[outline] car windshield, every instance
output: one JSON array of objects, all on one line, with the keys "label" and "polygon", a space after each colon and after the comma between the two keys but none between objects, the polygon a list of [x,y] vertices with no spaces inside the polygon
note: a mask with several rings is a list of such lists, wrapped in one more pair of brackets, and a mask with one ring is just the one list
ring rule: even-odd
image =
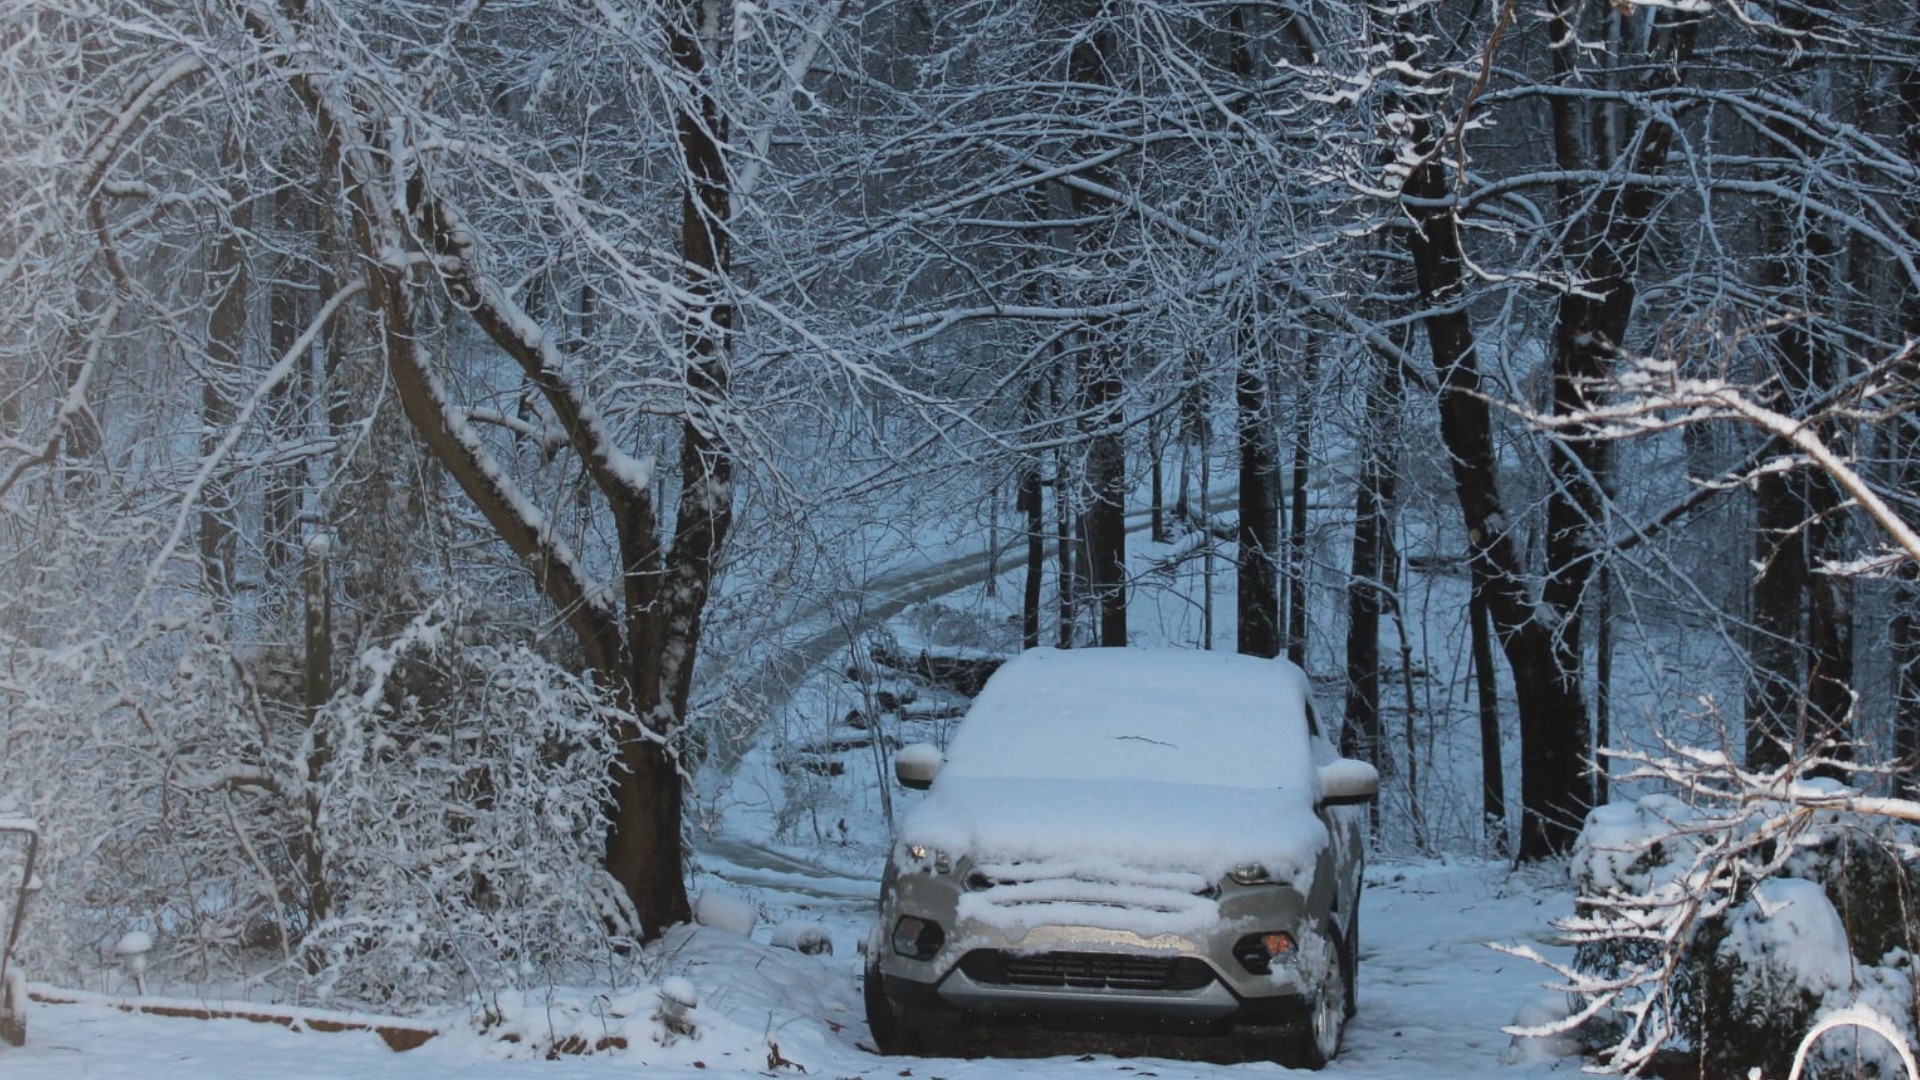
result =
[{"label": "car windshield", "polygon": [[1287,663],[1222,653],[1170,650],[1092,649],[1067,651],[1031,650],[998,671],[974,704],[948,751],[942,775],[987,779],[1031,779],[1172,784],[1311,790],[1311,758],[1304,707],[1304,675]]}]

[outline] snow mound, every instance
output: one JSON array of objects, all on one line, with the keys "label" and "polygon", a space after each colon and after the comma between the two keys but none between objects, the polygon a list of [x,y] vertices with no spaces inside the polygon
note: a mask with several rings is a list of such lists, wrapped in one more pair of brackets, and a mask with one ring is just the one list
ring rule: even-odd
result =
[{"label": "snow mound", "polygon": [[770,942],[773,946],[792,950],[809,955],[832,955],[833,949],[830,931],[822,922],[795,922],[780,925],[773,930]]},{"label": "snow mound", "polygon": [[1818,997],[1849,986],[1853,974],[1848,936],[1842,921],[1820,884],[1800,878],[1773,878],[1759,884],[1749,899],[1732,912],[1727,936],[1719,947],[1722,955],[1740,958],[1736,978],[1741,994],[1765,1000],[1782,1000],[1783,993],[1796,987]]},{"label": "snow mound", "polygon": [[1699,841],[1687,830],[1698,822],[1699,811],[1678,799],[1664,794],[1652,794],[1631,802],[1612,802],[1590,810],[1575,845],[1569,865],[1569,873],[1576,890],[1587,896],[1601,896],[1618,893],[1651,893],[1675,883],[1688,870]]},{"label": "snow mound", "polygon": [[740,1076],[765,1070],[776,1056],[812,1072],[847,1052],[833,1032],[853,1021],[857,1011],[849,979],[836,978],[825,960],[755,942],[729,931],[684,924],[674,928],[648,949],[648,966],[658,964],[673,972],[652,985],[606,991],[563,987],[500,995],[465,1017],[446,1024],[447,1032],[409,1055],[440,1063],[541,1059],[585,1055],[619,1058],[620,1067],[713,1069]]},{"label": "snow mound", "polygon": [[679,1009],[688,1010],[696,1008],[699,1002],[698,994],[692,982],[684,977],[675,976],[662,980],[659,986],[659,992],[665,1004]]},{"label": "snow mound", "polygon": [[737,934],[744,937],[751,935],[759,917],[753,906],[741,897],[709,889],[701,893],[693,907],[694,920],[700,925]]}]

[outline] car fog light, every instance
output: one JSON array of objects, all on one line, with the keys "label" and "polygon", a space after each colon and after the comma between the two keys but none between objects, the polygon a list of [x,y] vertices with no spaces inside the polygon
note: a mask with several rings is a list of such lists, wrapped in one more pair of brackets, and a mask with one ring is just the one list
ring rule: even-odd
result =
[{"label": "car fog light", "polygon": [[1290,933],[1283,931],[1269,931],[1264,933],[1247,935],[1238,941],[1233,950],[1234,958],[1251,974],[1270,974],[1274,961],[1289,961],[1296,949],[1296,941]]},{"label": "car fog light", "polygon": [[935,922],[911,916],[903,916],[897,923],[892,936],[892,945],[897,954],[918,960],[928,960],[938,953],[945,940],[944,930]]}]

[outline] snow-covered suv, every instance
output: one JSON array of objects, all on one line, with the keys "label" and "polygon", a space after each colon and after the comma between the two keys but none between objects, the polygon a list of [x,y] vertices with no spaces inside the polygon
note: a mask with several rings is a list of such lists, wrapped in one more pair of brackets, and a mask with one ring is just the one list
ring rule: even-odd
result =
[{"label": "snow-covered suv", "polygon": [[919,1049],[928,1038],[967,1024],[1008,1020],[1045,1025],[1230,1034],[1265,1057],[1317,1068],[1334,1055],[1353,1004],[1363,849],[1361,804],[1375,798],[1379,779],[1370,765],[1339,758],[1313,718],[1307,675],[1290,662],[1211,652],[1137,649],[1042,650],[1026,651],[999,670],[979,695],[943,756],[925,743],[902,749],[895,762],[902,784],[931,790],[905,817],[882,880],[878,919],[868,941],[864,1000],[876,1044],[884,1052]]}]

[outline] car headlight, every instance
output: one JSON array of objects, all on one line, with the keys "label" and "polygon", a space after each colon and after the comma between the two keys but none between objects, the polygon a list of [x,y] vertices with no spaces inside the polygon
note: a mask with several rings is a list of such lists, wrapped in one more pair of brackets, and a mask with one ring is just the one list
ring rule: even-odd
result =
[{"label": "car headlight", "polygon": [[1258,863],[1244,863],[1233,868],[1229,875],[1234,882],[1241,885],[1250,885],[1270,883],[1274,880],[1267,868]]},{"label": "car headlight", "polygon": [[946,874],[951,872],[955,861],[949,853],[921,844],[907,844],[904,849],[908,861],[915,865],[915,869],[928,870],[940,874]]}]

